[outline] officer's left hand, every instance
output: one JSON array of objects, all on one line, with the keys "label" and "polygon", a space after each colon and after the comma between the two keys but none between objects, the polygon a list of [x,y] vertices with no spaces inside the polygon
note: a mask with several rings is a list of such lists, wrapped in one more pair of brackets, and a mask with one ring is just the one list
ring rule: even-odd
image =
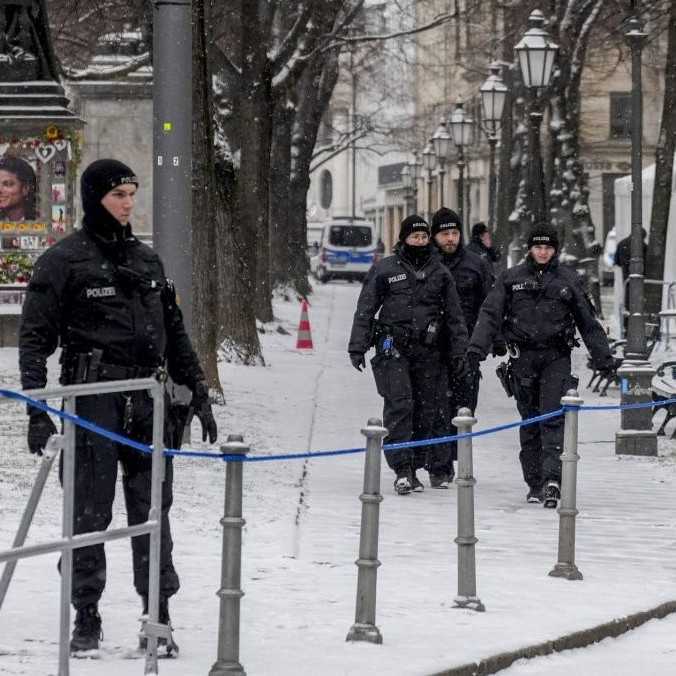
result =
[{"label": "officer's left hand", "polygon": [[201,423],[202,429],[202,439],[205,443],[208,435],[209,442],[213,444],[217,439],[217,426],[213,414],[209,396],[208,385],[203,380],[196,383],[191,404],[195,414]]}]

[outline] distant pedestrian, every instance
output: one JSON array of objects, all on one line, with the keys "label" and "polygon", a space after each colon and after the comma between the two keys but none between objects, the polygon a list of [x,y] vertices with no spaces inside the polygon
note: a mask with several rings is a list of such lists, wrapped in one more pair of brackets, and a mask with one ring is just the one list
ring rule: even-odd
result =
[{"label": "distant pedestrian", "polygon": [[[443,434],[449,422],[442,419],[447,388],[447,370],[441,354],[459,379],[467,372],[464,356],[467,334],[454,281],[429,240],[430,228],[422,217],[413,214],[402,221],[398,242],[392,255],[375,264],[370,270],[357,303],[348,349],[352,366],[361,371],[365,366],[365,353],[373,346],[376,351],[371,363],[378,393],[384,398],[384,424],[388,431],[385,443],[404,442],[429,438]],[[448,481],[449,450],[445,444],[386,452],[387,464],[397,473],[394,485],[397,494],[402,495],[424,488],[415,471],[424,467],[429,471],[431,484]]]},{"label": "distant pedestrian", "polygon": [[493,245],[492,234],[484,222],[478,222],[473,225],[471,233],[471,239],[466,248],[484,258],[489,264],[494,275],[494,263],[498,262],[501,258],[501,254]]},{"label": "distant pedestrian", "polygon": [[[614,261],[614,265],[620,267],[622,272],[624,307],[626,313],[630,312],[629,303],[629,280],[631,264],[631,232],[629,235],[618,242],[615,252]],[[648,234],[645,228],[642,228],[642,250],[644,270],[647,254],[647,238]]]}]

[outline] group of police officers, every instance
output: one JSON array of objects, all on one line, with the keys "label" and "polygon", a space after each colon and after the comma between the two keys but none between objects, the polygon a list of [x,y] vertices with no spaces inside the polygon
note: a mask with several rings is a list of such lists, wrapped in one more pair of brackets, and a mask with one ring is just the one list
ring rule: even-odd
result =
[{"label": "group of police officers", "polygon": [[[384,399],[384,424],[388,431],[385,443],[407,442],[454,434],[451,419],[460,407],[476,408],[480,375],[480,363],[490,354],[509,357],[497,370],[505,389],[514,396],[523,420],[558,409],[563,395],[578,382],[571,372],[571,351],[577,344],[577,328],[598,371],[610,373],[617,367],[605,333],[576,271],[559,264],[557,232],[546,224],[536,224],[528,235],[526,260],[494,277],[492,263],[499,259],[484,223],[474,225],[471,245],[463,244],[462,224],[456,212],[443,207],[433,215],[431,226],[418,214],[403,219],[393,255],[372,266],[358,300],[348,348],[351,363],[361,371],[369,348],[376,348],[371,364],[378,392]],[[560,494],[563,418],[559,416],[520,428],[520,460],[529,503],[540,503],[549,508],[556,507]],[[431,488],[447,489],[454,476],[455,444],[436,444],[387,452],[387,462],[396,474],[394,489],[399,496],[424,489],[416,470],[427,469]]]},{"label": "group of police officers", "polygon": [[[480,374],[478,365],[488,354],[509,355],[508,379],[524,419],[555,408],[571,383],[570,356],[576,325],[601,372],[615,366],[604,333],[574,272],[557,264],[557,235],[546,226],[535,228],[529,237],[527,262],[505,271],[495,281],[491,264],[499,259],[484,223],[473,227],[471,244],[464,246],[461,221],[451,209],[442,208],[434,214],[431,226],[416,214],[403,220],[395,253],[373,266],[360,294],[349,344],[351,364],[362,371],[369,348],[376,347],[371,363],[378,391],[384,399],[384,421],[390,443],[449,435],[454,412],[461,406],[476,407]],[[202,425],[204,441],[216,442],[217,432],[205,377],[184,326],[174,290],[156,253],[137,239],[132,232],[131,219],[139,180],[129,166],[106,158],[89,165],[81,177],[82,228],[53,246],[37,260],[27,291],[20,328],[19,357],[22,387],[29,390],[46,386],[48,357],[61,346],[61,383],[70,384],[145,377],[156,374],[192,391],[190,406],[168,404],[165,444],[178,448],[184,426],[194,413]],[[122,465],[124,494],[130,526],[147,520],[150,506],[151,458],[80,427],[76,432],[74,534],[105,530],[111,522],[118,464]],[[72,602],[77,612],[71,644],[74,653],[98,648],[102,627],[98,604],[106,583],[106,563],[103,544],[73,550]],[[559,494],[562,421],[560,417],[521,429],[521,461],[529,499],[554,507]],[[143,392],[79,396],[76,413],[102,427],[144,443],[152,442],[152,400]],[[400,495],[424,489],[415,472],[425,467],[433,488],[448,488],[454,477],[455,444],[441,444],[387,453],[387,462],[396,473],[395,490]],[[163,481],[159,622],[170,626],[168,599],[180,588],[173,562],[169,512],[172,501],[172,462],[167,457]],[[134,585],[142,599],[144,614],[148,609],[149,536],[132,537]],[[56,427],[47,413],[29,405],[28,444],[31,453],[41,454]],[[179,650],[172,638],[160,638],[160,647],[172,655]]]}]

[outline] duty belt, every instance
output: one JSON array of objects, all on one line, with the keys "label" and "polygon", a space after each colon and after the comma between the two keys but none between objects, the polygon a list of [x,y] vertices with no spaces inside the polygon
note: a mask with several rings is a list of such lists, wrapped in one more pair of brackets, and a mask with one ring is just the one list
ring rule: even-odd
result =
[{"label": "duty belt", "polygon": [[144,366],[133,366],[112,364],[101,361],[102,350],[94,348],[90,353],[69,353],[64,360],[64,374],[68,383],[75,384],[90,382],[118,380],[124,380],[149,377],[155,375],[160,367]]}]

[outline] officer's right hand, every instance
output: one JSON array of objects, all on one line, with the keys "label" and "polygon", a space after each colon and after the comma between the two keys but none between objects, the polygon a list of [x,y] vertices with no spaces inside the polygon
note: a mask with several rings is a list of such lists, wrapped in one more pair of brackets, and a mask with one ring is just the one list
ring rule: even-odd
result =
[{"label": "officer's right hand", "polygon": [[364,353],[356,352],[350,352],[349,354],[350,360],[352,364],[355,369],[361,372],[366,366]]},{"label": "officer's right hand", "polygon": [[31,453],[41,456],[43,451],[50,436],[57,433],[57,429],[49,416],[46,412],[33,409],[34,412],[30,413],[27,437],[28,446]]}]

